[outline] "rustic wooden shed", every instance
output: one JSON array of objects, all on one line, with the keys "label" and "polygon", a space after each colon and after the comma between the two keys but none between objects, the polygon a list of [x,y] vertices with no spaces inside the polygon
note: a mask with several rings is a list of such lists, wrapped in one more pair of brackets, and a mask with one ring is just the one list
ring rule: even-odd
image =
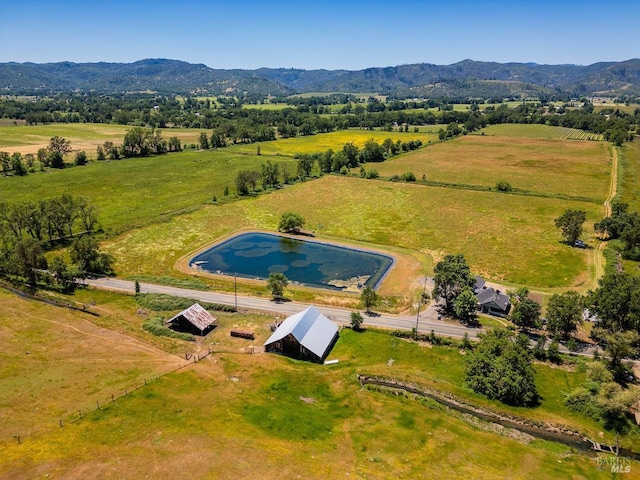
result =
[{"label": "rustic wooden shed", "polygon": [[213,316],[199,304],[195,302],[195,304],[179,313],[165,322],[168,327],[177,331],[199,335],[205,335],[215,327],[217,323],[217,318]]}]

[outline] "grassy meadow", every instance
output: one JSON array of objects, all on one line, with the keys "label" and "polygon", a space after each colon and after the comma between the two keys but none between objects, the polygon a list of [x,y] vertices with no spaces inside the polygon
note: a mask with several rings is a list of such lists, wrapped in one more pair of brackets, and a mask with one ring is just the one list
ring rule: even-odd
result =
[{"label": "grassy meadow", "polygon": [[[541,197],[397,183],[340,176],[328,176],[256,197],[211,206],[214,194],[221,203],[225,186],[235,195],[234,177],[240,169],[260,170],[260,165],[270,159],[295,172],[294,152],[313,152],[336,149],[350,141],[362,146],[368,138],[424,139],[425,133],[352,130],[260,144],[262,155],[257,156],[256,145],[239,145],[215,151],[188,151],[156,157],[106,162],[93,162],[86,166],[37,173],[18,178],[3,178],[0,201],[31,200],[69,193],[86,196],[96,206],[101,222],[108,232],[124,234],[110,239],[104,247],[116,256],[116,271],[121,275],[171,275],[176,261],[198,248],[236,230],[254,228],[276,230],[280,214],[293,208],[307,220],[307,227],[328,238],[367,243],[382,249],[399,247],[436,260],[450,251],[464,253],[475,272],[503,282],[542,288],[586,285],[588,252],[563,245],[552,221],[568,207],[587,210],[587,241],[592,233],[589,226],[600,218],[608,187],[609,155],[607,144],[597,142],[486,136],[466,136],[393,158],[383,163],[368,165],[384,176],[412,171],[419,177],[446,183],[469,184],[489,189],[499,180],[509,181],[514,188],[540,193]],[[557,194],[573,197],[589,197],[592,202],[554,198]],[[392,288],[397,292],[414,280],[408,279]]]},{"label": "grassy meadow", "polygon": [[[86,314],[1,295],[3,303],[10,303],[17,312],[2,322],[1,351],[11,352],[10,369],[3,366],[0,382],[2,423],[0,427],[0,479],[49,477],[70,478],[172,478],[187,470],[192,478],[246,478],[259,472],[259,478],[332,478],[350,476],[373,478],[496,478],[512,471],[517,478],[609,478],[609,473],[599,468],[595,459],[558,444],[537,440],[528,443],[506,431],[498,434],[495,427],[448,410],[430,401],[359,386],[356,373],[378,374],[445,390],[490,409],[498,405],[470,392],[461,383],[463,357],[456,348],[423,346],[373,331],[360,334],[344,329],[330,357],[341,360],[336,366],[321,366],[268,354],[245,354],[248,345],[260,345],[268,335],[269,317],[221,316],[220,326],[192,348],[214,348],[214,353],[206,359],[164,376],[101,405],[101,410],[84,406],[132,383],[141,369],[157,366],[156,358],[179,364],[182,360],[135,340],[113,343],[114,329],[133,329],[143,342],[150,335],[140,330],[141,317],[132,299],[99,292],[78,292],[80,301],[96,293],[96,307],[107,330],[87,322]],[[564,410],[561,392],[583,382],[581,361],[567,369],[536,365],[536,379],[542,402],[536,409],[507,409],[513,414],[565,424],[598,438],[599,425]],[[256,331],[255,342],[228,337],[229,329],[238,326]],[[24,358],[24,346],[34,342],[27,365],[21,366],[13,357]],[[24,315],[40,319],[29,329]],[[635,436],[622,439],[622,445],[635,445]],[[78,342],[81,349],[77,357],[69,354]],[[30,408],[25,409],[24,397],[34,397]],[[77,417],[77,404],[86,409],[82,418]],[[63,378],[56,378],[56,371],[73,372]],[[26,432],[26,425],[39,425],[38,429]],[[600,440],[610,442],[614,439],[607,433]],[[91,354],[91,362],[77,361]],[[42,381],[43,372],[54,380]]]},{"label": "grassy meadow", "polygon": [[640,143],[636,142],[626,143],[620,150],[620,170],[621,174],[619,180],[618,193],[616,200],[620,202],[629,203],[631,211],[640,211],[640,190],[637,188],[640,181]]},{"label": "grassy meadow", "polygon": [[587,280],[585,270],[587,252],[563,245],[553,220],[567,208],[585,208],[590,221],[596,221],[601,214],[601,206],[593,203],[426,186],[330,175],[316,180],[289,186],[273,193],[223,205],[209,206],[160,224],[155,224],[128,232],[105,243],[103,247],[117,258],[116,271],[124,276],[145,273],[159,275],[167,273],[180,258],[200,247],[234,231],[245,228],[276,230],[280,215],[293,207],[306,219],[306,227],[315,231],[318,237],[363,242],[382,249],[386,246],[412,250],[438,259],[448,252],[462,252],[474,271],[490,278],[512,283],[541,287],[579,286]]},{"label": "grassy meadow", "polygon": [[503,180],[509,182],[513,188],[549,195],[555,195],[590,198],[600,203],[604,201],[608,193],[611,168],[609,145],[603,142],[574,141],[542,138],[531,138],[506,135],[488,128],[488,136],[471,135],[463,136],[450,141],[439,143],[412,153],[393,158],[379,165],[368,165],[367,168],[376,168],[381,176],[400,175],[405,172],[413,172],[418,180],[425,174],[426,179],[438,182],[495,187],[497,182]]},{"label": "grassy meadow", "polygon": [[[58,123],[31,126],[24,124],[0,124],[0,150],[12,153],[16,151],[24,154],[31,153],[35,154],[39,149],[47,147],[51,138],[55,135],[71,140],[71,146],[74,151],[84,150],[89,157],[95,157],[96,147],[109,140],[117,144],[121,144],[126,132],[132,127],[123,125],[105,124],[75,123],[68,124]],[[201,130],[180,128],[164,128],[159,130],[165,139],[175,136],[179,138],[183,145],[197,143]]]}]

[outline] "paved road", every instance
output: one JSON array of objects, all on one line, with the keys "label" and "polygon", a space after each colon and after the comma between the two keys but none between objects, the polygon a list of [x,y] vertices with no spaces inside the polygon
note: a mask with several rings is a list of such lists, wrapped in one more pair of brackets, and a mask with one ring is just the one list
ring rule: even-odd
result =
[{"label": "paved road", "polygon": [[[144,283],[140,283],[140,293],[161,293],[175,296],[192,298],[201,301],[235,306],[236,298],[233,294],[211,292]],[[462,338],[466,332],[470,338],[475,338],[483,330],[468,328],[460,325],[447,323],[437,319],[437,312],[432,304],[420,316],[418,323],[418,331],[422,333],[428,333],[432,330],[438,335]],[[309,305],[296,302],[276,302],[266,299],[243,296],[237,296],[237,306],[239,310],[252,310],[272,312],[286,317],[299,312]],[[395,329],[410,330],[416,326],[416,316],[409,316],[377,314],[373,316],[365,315],[364,325],[384,327]],[[135,289],[135,282],[110,278],[88,279],[84,282],[91,287],[121,292],[134,293]],[[335,322],[346,324],[350,323],[351,310],[322,306],[316,306],[324,315]]]}]

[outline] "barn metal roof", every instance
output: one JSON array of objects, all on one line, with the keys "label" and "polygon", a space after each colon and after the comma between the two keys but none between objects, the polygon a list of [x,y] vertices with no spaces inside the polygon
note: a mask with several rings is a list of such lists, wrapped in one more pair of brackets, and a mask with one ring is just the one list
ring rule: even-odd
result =
[{"label": "barn metal roof", "polygon": [[322,359],[326,351],[330,346],[335,336],[338,331],[338,327],[326,317],[319,312],[314,306],[310,306],[304,310],[285,319],[275,332],[274,332],[264,344],[265,346],[282,339],[290,334],[304,347]]},{"label": "barn metal roof", "polygon": [[217,322],[217,318],[210,315],[208,311],[203,308],[199,303],[195,303],[195,304],[179,313],[170,319],[166,321],[166,324],[170,324],[175,320],[182,316],[193,325],[200,330],[203,331]]}]

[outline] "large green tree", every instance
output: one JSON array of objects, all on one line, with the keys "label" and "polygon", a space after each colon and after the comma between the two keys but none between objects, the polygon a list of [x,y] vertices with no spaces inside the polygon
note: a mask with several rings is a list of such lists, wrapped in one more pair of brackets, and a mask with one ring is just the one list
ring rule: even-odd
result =
[{"label": "large green tree", "polygon": [[540,326],[541,308],[540,304],[528,297],[528,292],[526,293],[522,292],[522,295],[517,295],[517,297],[513,303],[513,309],[509,319],[520,329],[526,330],[532,328],[537,328]]},{"label": "large green tree", "polygon": [[583,225],[586,220],[586,212],[582,210],[567,209],[561,216],[555,219],[555,223],[556,227],[560,228],[563,236],[565,240],[569,245],[573,245],[580,237],[583,231]]},{"label": "large green tree", "polygon": [[272,272],[269,276],[267,280],[267,288],[271,293],[273,298],[277,300],[281,300],[284,296],[284,290],[290,282],[283,273],[279,272]]},{"label": "large green tree", "polygon": [[88,273],[100,273],[107,274],[112,273],[112,265],[114,260],[109,254],[100,251],[98,242],[91,235],[83,235],[75,238],[69,249],[71,260],[83,274]]},{"label": "large green tree", "polygon": [[588,294],[587,303],[590,310],[597,318],[597,326],[606,332],[611,333],[632,330],[640,333],[640,278],[625,272],[609,272],[598,281],[598,288]]},{"label": "large green tree", "polygon": [[559,334],[563,336],[567,336],[576,330],[578,325],[582,322],[583,299],[576,291],[569,291],[561,294],[555,294],[550,297],[547,307],[547,329],[553,334]]},{"label": "large green tree", "polygon": [[300,215],[292,212],[286,212],[282,214],[279,223],[278,230],[282,232],[296,233],[302,228],[305,222],[304,218]]},{"label": "large green tree", "polygon": [[462,254],[448,254],[441,261],[437,263],[434,269],[434,282],[433,297],[436,298],[440,297],[444,299],[446,312],[451,314],[454,300],[462,291],[466,287],[473,287],[475,280]]},{"label": "large green tree", "polygon": [[518,342],[514,341],[513,334],[505,330],[493,329],[481,335],[481,340],[466,358],[466,383],[475,392],[511,405],[521,405],[528,406],[534,404],[538,398],[533,369],[531,362],[531,353]]},{"label": "large green tree", "polygon": [[453,303],[453,310],[456,319],[467,325],[474,325],[478,323],[478,300],[471,288],[466,286],[456,298]]}]

